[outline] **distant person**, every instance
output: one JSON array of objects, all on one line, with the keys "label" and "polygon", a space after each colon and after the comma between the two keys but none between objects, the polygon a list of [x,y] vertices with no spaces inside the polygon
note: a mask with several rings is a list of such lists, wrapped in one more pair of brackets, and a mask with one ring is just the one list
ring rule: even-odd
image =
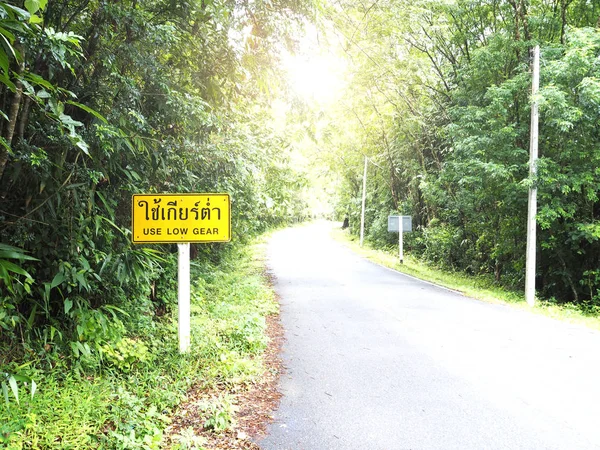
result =
[{"label": "distant person", "polygon": [[344,219],[342,226],[342,229],[345,229],[349,227],[349,219],[347,215]]}]

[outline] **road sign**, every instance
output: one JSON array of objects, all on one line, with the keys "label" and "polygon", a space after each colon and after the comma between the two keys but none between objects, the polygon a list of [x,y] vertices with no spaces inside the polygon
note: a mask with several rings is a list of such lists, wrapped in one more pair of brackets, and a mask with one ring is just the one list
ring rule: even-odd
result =
[{"label": "road sign", "polygon": [[221,193],[207,193],[197,194],[135,194],[132,198],[132,241],[137,244],[150,243],[186,243],[209,242],[228,242],[231,238],[231,211],[229,194]]},{"label": "road sign", "polygon": [[132,198],[132,240],[134,244],[153,243],[178,243],[178,331],[180,353],[186,353],[190,348],[190,243],[227,242],[231,240],[231,211],[229,194],[221,193],[192,194],[135,194]]},{"label": "road sign", "polygon": [[388,232],[399,232],[399,218],[403,219],[402,220],[402,228],[404,233],[412,232],[412,216],[388,216]]},{"label": "road sign", "polygon": [[[398,232],[399,236],[399,259],[401,264],[403,264],[404,257],[403,244],[403,234],[408,232],[412,232],[412,216],[388,216],[388,232]],[[400,228],[400,223],[402,227],[402,232],[399,232]]]}]

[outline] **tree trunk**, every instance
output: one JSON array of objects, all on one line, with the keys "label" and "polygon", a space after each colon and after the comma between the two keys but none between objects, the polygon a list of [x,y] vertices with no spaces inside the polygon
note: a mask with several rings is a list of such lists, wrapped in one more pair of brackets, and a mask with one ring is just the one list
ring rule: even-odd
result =
[{"label": "tree trunk", "polygon": [[560,5],[561,3],[561,20],[560,41],[563,46],[565,43],[565,31],[567,23],[567,19],[566,14],[568,8],[571,2],[571,0],[561,0]]},{"label": "tree trunk", "polygon": [[528,22],[528,16],[527,5],[524,0],[521,0],[520,3],[519,11],[521,16],[521,20],[523,28],[524,33],[524,37],[526,41],[530,41],[531,40],[531,36],[529,31]]},{"label": "tree trunk", "polygon": [[26,97],[23,106],[20,119],[18,125],[18,129],[17,136],[19,139],[23,139],[26,126],[28,122],[29,113],[31,108],[31,99],[28,97]]},{"label": "tree trunk", "polygon": [[10,108],[9,119],[8,123],[4,137],[8,144],[12,143],[13,138],[16,126],[21,103],[22,95],[22,84],[19,80],[15,83],[16,91],[13,96]]},{"label": "tree trunk", "polygon": [[556,253],[563,269],[563,275],[566,280],[569,287],[573,295],[573,302],[578,304],[579,300],[579,296],[576,288],[572,278],[567,268],[566,262],[560,253]]},{"label": "tree trunk", "polygon": [[[22,84],[19,79],[15,82],[16,90],[13,95],[12,100],[10,105],[9,118],[4,135],[3,137],[8,145],[11,145],[13,138],[17,122],[22,96]],[[4,146],[0,146],[0,179],[2,178],[8,159],[8,151]],[[23,72],[24,64],[20,63],[18,69],[19,76]]]}]

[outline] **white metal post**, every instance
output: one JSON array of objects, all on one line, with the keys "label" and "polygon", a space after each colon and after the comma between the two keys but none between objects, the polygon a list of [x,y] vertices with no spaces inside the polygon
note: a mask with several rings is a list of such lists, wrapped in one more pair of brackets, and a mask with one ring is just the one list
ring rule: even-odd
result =
[{"label": "white metal post", "polygon": [[530,146],[529,175],[532,184],[529,189],[528,206],[527,231],[526,266],[525,289],[525,297],[527,302],[530,306],[534,306],[535,302],[536,249],[536,223],[537,201],[537,182],[536,178],[537,172],[538,146],[538,104],[535,98],[539,88],[539,46],[536,46],[533,51],[532,92],[531,119]]},{"label": "white metal post", "polygon": [[403,216],[398,216],[399,226],[399,252],[400,264],[403,264]]},{"label": "white metal post", "polygon": [[178,245],[178,323],[179,349],[181,353],[185,353],[189,350],[190,344],[190,255],[190,243],[182,243]]},{"label": "white metal post", "polygon": [[364,162],[364,172],[363,176],[362,197],[361,219],[360,236],[360,246],[363,247],[364,235],[365,210],[366,198],[366,190],[367,168],[368,160],[365,155]]}]

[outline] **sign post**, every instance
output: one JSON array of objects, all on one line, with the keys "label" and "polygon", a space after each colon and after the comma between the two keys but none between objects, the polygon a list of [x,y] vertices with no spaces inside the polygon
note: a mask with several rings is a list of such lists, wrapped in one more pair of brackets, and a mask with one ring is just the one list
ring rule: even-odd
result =
[{"label": "sign post", "polygon": [[366,192],[367,171],[368,165],[368,159],[365,155],[364,162],[364,172],[363,177],[362,196],[361,213],[360,236],[360,247],[362,247],[364,239],[365,217]]},{"label": "sign post", "polygon": [[398,234],[399,234],[399,258],[400,264],[403,264],[404,255],[403,248],[403,230],[400,230]]},{"label": "sign post", "polygon": [[190,243],[179,243],[178,246],[178,327],[179,347],[180,353],[185,353],[189,350],[191,329],[190,324],[191,309],[190,304]]},{"label": "sign post", "polygon": [[133,244],[178,243],[178,332],[180,353],[185,353],[189,350],[191,330],[190,323],[190,243],[229,242],[231,238],[231,210],[229,194],[219,193],[205,193],[201,194],[134,194],[132,198],[132,240]]},{"label": "sign post", "polygon": [[403,264],[404,255],[403,248],[403,233],[412,232],[412,216],[388,216],[388,232],[399,232],[399,256],[400,264]]}]

